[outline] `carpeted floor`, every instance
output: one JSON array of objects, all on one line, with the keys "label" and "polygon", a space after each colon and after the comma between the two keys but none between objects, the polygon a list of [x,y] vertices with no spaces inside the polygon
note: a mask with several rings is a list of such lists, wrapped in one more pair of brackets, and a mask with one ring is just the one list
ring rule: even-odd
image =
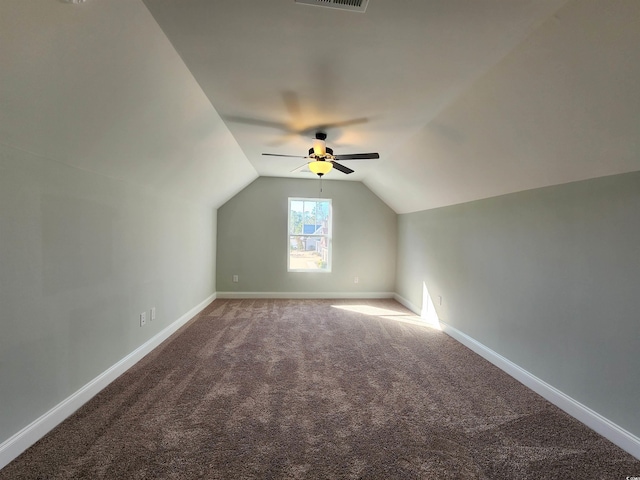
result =
[{"label": "carpeted floor", "polygon": [[640,462],[552,405],[445,334],[411,321],[418,319],[393,300],[215,300],[200,315],[0,472],[0,479],[109,478],[231,479],[344,478],[387,479],[619,479],[640,474]]}]

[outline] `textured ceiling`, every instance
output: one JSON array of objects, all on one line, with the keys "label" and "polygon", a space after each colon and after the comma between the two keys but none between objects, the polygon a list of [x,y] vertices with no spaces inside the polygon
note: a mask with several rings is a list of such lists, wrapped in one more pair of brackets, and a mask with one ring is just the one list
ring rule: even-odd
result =
[{"label": "textured ceiling", "polygon": [[361,180],[398,213],[438,207],[529,189],[640,169],[640,60],[640,3],[636,0],[370,0],[366,14],[296,4],[293,0],[94,0],[76,6],[58,0],[10,1],[1,3],[0,141],[80,168],[150,186],[171,189],[216,207],[258,175],[314,178],[311,173],[289,173],[306,160],[261,156],[263,152],[304,155],[316,130],[323,129],[336,153],[380,152],[380,160],[349,161],[356,174],[329,173],[330,179]]}]

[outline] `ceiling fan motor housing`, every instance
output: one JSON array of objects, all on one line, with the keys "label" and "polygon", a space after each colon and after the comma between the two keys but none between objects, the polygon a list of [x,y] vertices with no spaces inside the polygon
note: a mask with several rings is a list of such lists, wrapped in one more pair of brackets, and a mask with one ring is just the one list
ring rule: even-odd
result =
[{"label": "ceiling fan motor housing", "polygon": [[320,153],[322,150],[317,150],[315,145],[314,143],[314,147],[310,148],[309,151],[309,156],[315,158],[319,160],[323,160],[328,157],[333,156],[333,152],[332,148],[324,146],[324,154]]}]

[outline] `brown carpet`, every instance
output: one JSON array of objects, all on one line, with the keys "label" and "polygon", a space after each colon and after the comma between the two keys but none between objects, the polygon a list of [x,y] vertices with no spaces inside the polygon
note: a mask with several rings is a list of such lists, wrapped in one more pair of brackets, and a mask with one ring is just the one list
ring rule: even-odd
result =
[{"label": "brown carpet", "polygon": [[[629,475],[640,475],[640,462],[552,405],[445,334],[407,321],[416,317],[392,300],[216,300],[201,314],[0,472],[0,479],[107,478],[245,479],[328,478],[406,479],[623,479]],[[368,306],[369,315],[344,309],[352,305]]]}]

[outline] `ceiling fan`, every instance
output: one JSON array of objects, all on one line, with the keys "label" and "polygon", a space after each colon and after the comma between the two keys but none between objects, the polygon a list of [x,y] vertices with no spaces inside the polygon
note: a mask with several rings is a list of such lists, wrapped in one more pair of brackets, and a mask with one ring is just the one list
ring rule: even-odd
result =
[{"label": "ceiling fan", "polygon": [[315,174],[321,177],[326,174],[334,168],[346,174],[354,173],[353,170],[337,162],[336,160],[344,161],[345,160],[355,160],[378,159],[379,153],[365,153],[338,155],[334,155],[332,149],[326,146],[326,133],[322,132],[316,132],[312,148],[310,148],[307,156],[302,156],[278,154],[264,153],[261,155],[312,159],[313,160],[292,171],[297,171],[306,166]]},{"label": "ceiling fan", "polygon": [[[301,136],[306,137],[317,132],[326,132],[330,130],[341,129],[348,126],[366,123],[370,120],[365,117],[319,123],[310,125],[306,122],[307,116],[303,114],[304,107],[309,105],[303,103],[296,92],[287,90],[282,92],[283,102],[290,120],[284,122],[270,119],[247,117],[223,114],[223,120],[232,122],[280,130],[282,133],[282,137],[269,144],[273,146],[284,144],[293,137]],[[326,97],[330,96],[325,91],[330,83],[329,74],[332,64],[326,65],[322,62],[313,66],[318,70],[314,75],[314,79],[321,80],[319,87],[315,89],[325,99],[322,103],[326,103]]]}]

